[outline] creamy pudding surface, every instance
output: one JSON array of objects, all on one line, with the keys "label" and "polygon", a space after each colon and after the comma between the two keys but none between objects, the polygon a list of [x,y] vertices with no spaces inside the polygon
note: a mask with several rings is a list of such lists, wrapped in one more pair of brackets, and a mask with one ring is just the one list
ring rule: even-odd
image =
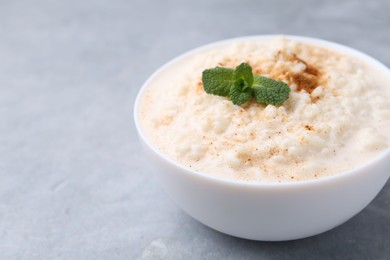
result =
[{"label": "creamy pudding surface", "polygon": [[[246,39],[227,42],[194,53],[167,67],[152,80],[143,94],[140,103],[139,116],[142,128],[148,140],[163,153],[174,160],[198,172],[230,179],[253,182],[286,182],[308,180],[334,175],[354,168],[372,159],[390,146],[390,74],[356,55],[310,43],[306,43],[280,36],[267,39]],[[253,69],[254,74],[261,75],[286,82],[291,89],[289,98],[280,106],[258,104],[253,99],[240,106],[234,105],[229,98],[207,94],[203,89],[202,80],[202,71],[218,66],[233,68],[246,61]]]}]

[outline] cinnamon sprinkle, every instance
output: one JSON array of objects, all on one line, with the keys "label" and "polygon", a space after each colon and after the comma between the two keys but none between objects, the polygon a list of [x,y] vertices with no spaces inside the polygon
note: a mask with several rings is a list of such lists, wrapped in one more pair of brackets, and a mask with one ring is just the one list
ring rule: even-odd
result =
[{"label": "cinnamon sprinkle", "polygon": [[295,73],[288,68],[290,67],[284,66],[272,69],[271,74],[280,80],[287,80],[291,84],[295,84],[297,87],[297,91],[304,90],[310,94],[312,91],[322,83],[323,79],[320,69],[308,63],[300,58],[294,53],[290,54],[280,51],[275,55],[275,62],[278,62],[279,60],[283,60],[298,64],[298,63],[302,63],[306,67],[304,71],[299,73]]},{"label": "cinnamon sprinkle", "polygon": [[297,61],[301,62],[301,63],[305,64],[306,68],[303,73],[299,74],[296,74],[292,75],[292,79],[297,86],[297,90],[300,91],[300,90],[304,90],[309,93],[311,93],[314,89],[320,85],[319,83],[321,76],[320,70],[315,67],[306,63],[306,62],[294,55]]}]

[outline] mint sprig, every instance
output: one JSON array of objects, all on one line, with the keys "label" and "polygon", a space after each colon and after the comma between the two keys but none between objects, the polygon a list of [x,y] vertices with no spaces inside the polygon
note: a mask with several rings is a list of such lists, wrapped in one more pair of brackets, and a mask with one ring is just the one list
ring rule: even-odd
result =
[{"label": "mint sprig", "polygon": [[203,86],[206,93],[220,96],[229,97],[235,105],[242,105],[254,97],[257,103],[276,105],[282,104],[288,97],[291,90],[286,83],[262,76],[257,75],[253,75],[251,66],[247,63],[242,63],[234,69],[236,70],[222,67],[216,67],[212,69],[203,70],[202,77]]}]

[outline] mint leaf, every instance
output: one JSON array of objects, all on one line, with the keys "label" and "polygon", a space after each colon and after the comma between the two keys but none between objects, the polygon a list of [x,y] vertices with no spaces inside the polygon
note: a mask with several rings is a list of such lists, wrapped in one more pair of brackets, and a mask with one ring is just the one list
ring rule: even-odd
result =
[{"label": "mint leaf", "polygon": [[258,103],[277,105],[282,104],[288,97],[291,90],[287,84],[281,81],[274,80],[263,76],[253,75],[251,66],[246,63],[242,63],[234,69],[236,70],[220,67],[216,67],[212,69],[203,70],[202,77],[203,87],[207,93],[222,96],[229,97],[235,105],[241,105],[248,101],[253,96]]},{"label": "mint leaf", "polygon": [[252,90],[243,79],[237,79],[235,83],[231,88],[230,92],[230,96],[233,103],[233,104],[237,105],[241,105],[248,101],[249,101],[252,96]]},{"label": "mint leaf", "polygon": [[244,88],[245,89],[248,87],[252,86],[253,82],[253,75],[251,66],[247,63],[242,63],[238,66],[237,66],[234,72],[234,77],[235,81],[239,80],[240,79],[244,80],[247,84]]},{"label": "mint leaf", "polygon": [[202,74],[202,78],[203,86],[206,92],[205,93],[228,97],[229,96],[230,90],[234,83],[234,70],[232,69],[220,67],[216,67],[216,68],[204,70]]},{"label": "mint leaf", "polygon": [[253,92],[256,102],[265,104],[278,105],[282,104],[288,97],[291,90],[287,84],[281,81],[274,80],[266,77],[260,76],[255,76],[252,88]]}]

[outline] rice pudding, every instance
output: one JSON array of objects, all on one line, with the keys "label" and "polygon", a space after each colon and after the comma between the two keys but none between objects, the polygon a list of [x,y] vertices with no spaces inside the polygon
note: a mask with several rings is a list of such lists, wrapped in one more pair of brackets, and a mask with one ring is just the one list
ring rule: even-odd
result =
[{"label": "rice pudding", "polygon": [[[140,103],[140,121],[147,138],[160,150],[176,161],[196,171],[225,178],[255,182],[286,182],[308,180],[337,174],[356,167],[368,161],[389,147],[390,129],[390,78],[388,73],[378,70],[358,56],[313,44],[308,44],[281,36],[268,39],[251,39],[228,42],[198,51],[182,59],[177,65],[162,72],[145,91]],[[246,61],[252,67],[255,74],[269,77],[287,83],[291,89],[289,97],[283,104],[278,106],[259,104],[252,100],[240,106],[234,105],[228,98],[208,94],[204,91],[202,83],[202,71],[218,66],[233,68]]]}]

